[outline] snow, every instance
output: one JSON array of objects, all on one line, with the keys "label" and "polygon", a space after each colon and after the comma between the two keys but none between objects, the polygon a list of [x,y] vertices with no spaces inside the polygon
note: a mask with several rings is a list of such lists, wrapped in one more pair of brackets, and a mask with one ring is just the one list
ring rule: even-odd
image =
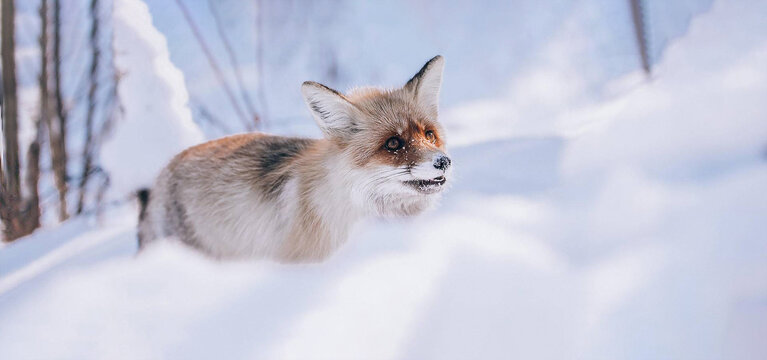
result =
[{"label": "snow", "polygon": [[[139,0],[116,0],[114,4],[114,29],[115,65],[121,74],[117,89],[123,111],[112,137],[104,144],[101,155],[103,165],[110,174],[111,193],[123,195],[144,187],[149,187],[159,172],[175,154],[188,147],[204,141],[204,136],[194,123],[188,105],[188,95],[184,82],[184,74],[171,62],[165,37],[153,26],[151,15],[146,4]],[[135,151],[149,145],[152,151]]]},{"label": "snow", "polygon": [[[212,358],[251,359],[497,359],[761,359],[767,357],[767,255],[767,164],[765,160],[767,77],[767,25],[762,19],[767,5],[758,1],[719,1],[691,22],[688,32],[668,46],[651,79],[631,72],[605,82],[593,92],[590,75],[565,59],[584,44],[569,42],[564,34],[550,38],[539,55],[542,61],[508,84],[509,92],[447,107],[443,112],[455,167],[454,184],[435,211],[414,219],[364,222],[355,228],[348,244],[323,264],[285,265],[266,262],[219,263],[177,245],[163,244],[135,257],[135,206],[126,205],[106,213],[102,222],[79,218],[0,249],[0,344],[4,359],[53,358],[93,359]],[[451,59],[447,56],[445,88],[450,86]]]}]

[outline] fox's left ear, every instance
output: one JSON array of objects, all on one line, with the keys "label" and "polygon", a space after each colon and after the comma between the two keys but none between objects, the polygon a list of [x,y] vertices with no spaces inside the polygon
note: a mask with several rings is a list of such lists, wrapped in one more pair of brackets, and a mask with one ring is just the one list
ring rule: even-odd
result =
[{"label": "fox's left ear", "polygon": [[439,96],[442,80],[442,76],[444,64],[444,57],[437,55],[426,63],[417,74],[412,77],[402,89],[412,94],[419,105],[431,116],[436,120],[438,112],[439,102]]}]

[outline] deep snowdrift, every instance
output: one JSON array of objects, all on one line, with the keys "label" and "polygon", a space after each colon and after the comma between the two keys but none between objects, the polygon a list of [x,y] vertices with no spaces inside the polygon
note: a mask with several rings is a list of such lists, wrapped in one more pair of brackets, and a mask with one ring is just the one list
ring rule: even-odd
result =
[{"label": "deep snowdrift", "polygon": [[101,160],[110,175],[110,193],[120,196],[143,187],[150,187],[155,177],[173,155],[204,140],[204,136],[194,123],[191,112],[187,106],[189,96],[185,87],[183,74],[170,60],[165,38],[152,24],[152,18],[145,3],[138,0],[115,0],[113,23],[114,30],[115,66],[121,74],[117,90],[121,103],[121,115],[112,131],[112,135],[102,147]]},{"label": "deep snowdrift", "polygon": [[[444,111],[447,130],[459,145],[450,148],[456,163],[456,183],[437,210],[416,220],[362,223],[338,254],[324,264],[289,266],[267,263],[215,263],[172,245],[159,246],[135,259],[135,209],[127,207],[110,212],[101,225],[78,221],[47,230],[0,250],[0,342],[4,358],[134,359],[139,358],[314,358],[385,359],[399,358],[654,359],[759,359],[767,356],[767,247],[766,139],[767,53],[765,3],[723,1],[694,21],[688,34],[670,47],[651,82],[637,82],[633,75],[614,86],[623,89],[607,101],[591,101],[574,92],[556,92],[562,96],[549,101],[531,101],[512,91],[507,99],[488,100]],[[528,114],[546,114],[547,125],[536,129],[520,122],[503,122],[503,111],[525,103]],[[556,77],[531,77],[541,94],[561,88]],[[577,75],[554,63],[543,66],[537,74],[567,74],[561,79],[577,81]],[[471,128],[482,122],[493,126],[480,131]]]}]

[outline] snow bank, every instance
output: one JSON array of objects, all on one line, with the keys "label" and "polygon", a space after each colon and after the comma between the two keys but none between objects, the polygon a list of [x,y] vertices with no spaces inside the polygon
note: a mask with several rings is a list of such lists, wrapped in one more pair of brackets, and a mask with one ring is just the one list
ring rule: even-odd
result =
[{"label": "snow bank", "polygon": [[[105,228],[38,235],[77,245],[45,253],[42,265],[21,242],[0,250],[0,271],[0,345],[5,359],[63,358],[391,359],[764,359],[767,355],[763,334],[767,333],[767,191],[767,164],[763,155],[767,127],[765,50],[767,25],[763,19],[767,4],[757,1],[720,1],[706,14],[693,21],[690,32],[669,49],[651,82],[624,79],[610,85],[624,90],[607,97],[578,93],[579,74],[570,71],[566,62],[547,62],[531,75],[539,93],[575,86],[561,97],[524,99],[522,93],[511,91],[508,98],[483,100],[464,113],[462,128],[454,117],[447,125],[452,139],[464,137],[463,145],[450,148],[455,164],[455,185],[435,212],[413,220],[364,223],[353,231],[351,241],[324,264],[291,266],[268,263],[215,263],[171,244],[161,245],[134,259],[135,240],[121,229],[135,221],[135,209],[123,208]],[[552,114],[550,121],[521,138],[511,136],[526,122],[495,122],[492,131],[471,131],[472,123],[508,104],[529,104],[522,114]],[[17,257],[30,261],[8,262]]]},{"label": "snow bank", "polygon": [[194,123],[187,105],[188,97],[182,72],[171,63],[165,38],[153,25],[151,16],[146,5],[141,0],[116,0],[114,4],[114,28],[115,64],[121,75],[117,90],[123,113],[113,131],[113,136],[104,144],[101,154],[103,165],[111,175],[111,193],[120,196],[142,187],[150,186],[162,167],[176,154],[187,147],[201,142],[204,138],[201,132]]},{"label": "snow bank", "polygon": [[674,44],[667,50],[664,60],[655,70],[655,79],[626,96],[602,105],[601,108],[612,108],[611,113],[590,108],[592,126],[598,128],[574,141],[572,155],[568,157],[564,165],[567,172],[592,172],[600,168],[613,168],[619,165],[641,167],[650,171],[673,175],[695,177],[717,172],[720,167],[734,166],[761,158],[767,144],[766,107],[758,100],[767,94],[767,41],[762,41],[757,34],[767,34],[767,25],[758,13],[749,12],[754,6],[743,1],[730,5],[716,5],[716,11],[706,16],[707,23],[717,23],[716,27],[693,23],[685,41]]}]

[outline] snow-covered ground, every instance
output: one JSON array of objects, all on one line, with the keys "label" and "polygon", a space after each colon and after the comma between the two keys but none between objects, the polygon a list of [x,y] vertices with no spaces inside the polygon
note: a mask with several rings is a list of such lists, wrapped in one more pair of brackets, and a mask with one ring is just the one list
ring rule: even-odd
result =
[{"label": "snow-covered ground", "polygon": [[[413,220],[367,222],[355,229],[348,244],[326,263],[300,266],[269,263],[216,263],[178,246],[161,245],[135,258],[135,206],[116,208],[97,219],[77,219],[40,232],[0,250],[0,350],[3,359],[163,359],[167,358],[294,359],[762,359],[767,357],[767,173],[767,25],[763,1],[716,1],[710,10],[694,19],[688,31],[666,49],[649,82],[633,72],[606,83],[597,97],[584,89],[584,76],[568,62],[568,36],[552,37],[546,45],[547,58],[512,82],[507,93],[445,108],[443,112],[455,165],[455,183],[437,210]],[[451,66],[447,58],[445,87],[449,89]]]}]

